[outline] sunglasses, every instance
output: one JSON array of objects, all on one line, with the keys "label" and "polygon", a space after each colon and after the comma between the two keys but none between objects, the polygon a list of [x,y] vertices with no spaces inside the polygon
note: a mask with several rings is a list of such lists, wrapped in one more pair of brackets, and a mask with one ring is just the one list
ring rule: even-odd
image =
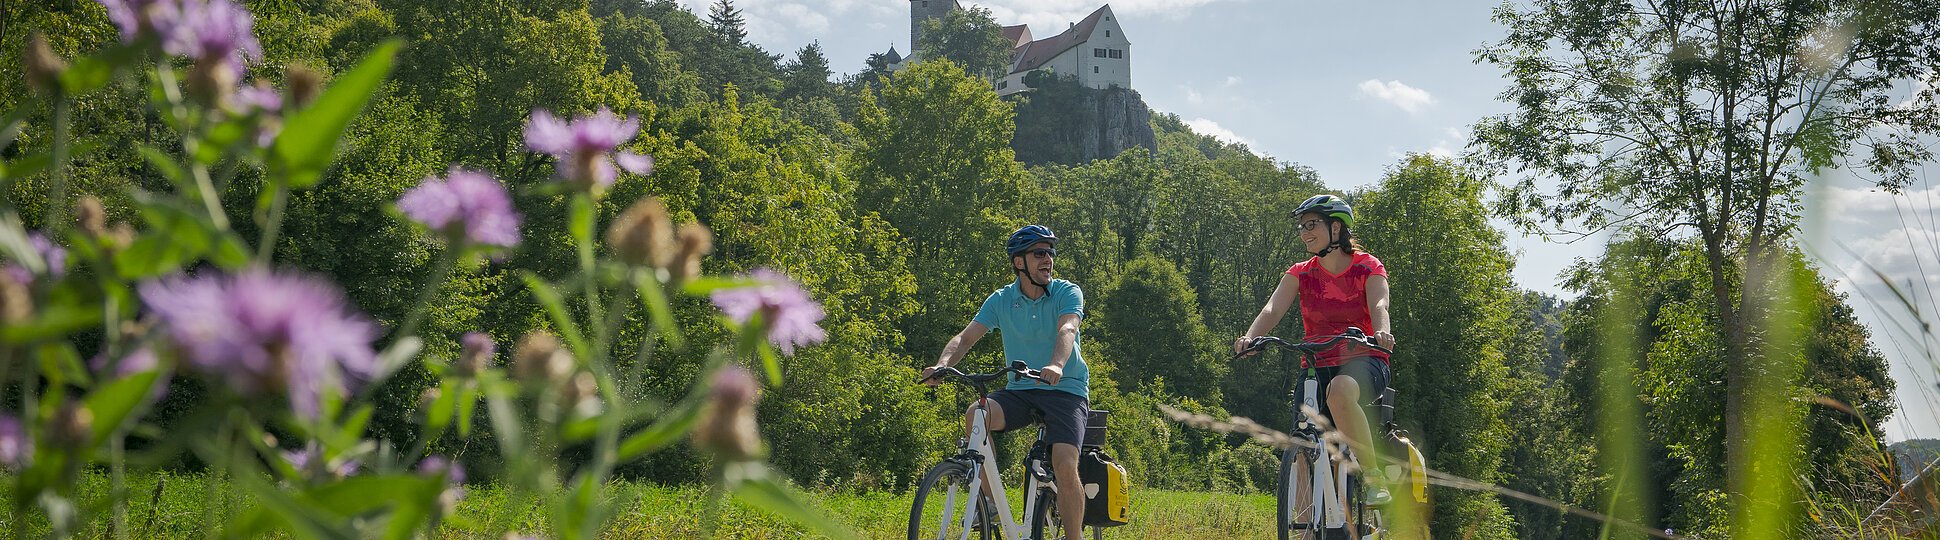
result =
[{"label": "sunglasses", "polygon": [[1312,219],[1296,224],[1297,228],[1301,231],[1310,231],[1320,226],[1324,221],[1317,219]]},{"label": "sunglasses", "polygon": [[1024,252],[1030,255],[1038,257],[1051,258],[1057,257],[1055,249],[1047,248],[1042,248]]}]

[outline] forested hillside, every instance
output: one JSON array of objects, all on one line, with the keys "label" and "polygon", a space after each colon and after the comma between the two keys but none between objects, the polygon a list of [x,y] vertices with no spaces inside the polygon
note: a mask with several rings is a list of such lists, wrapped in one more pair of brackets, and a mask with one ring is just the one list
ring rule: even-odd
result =
[{"label": "forested hillside", "polygon": [[[817,44],[770,52],[751,43],[733,11],[695,14],[668,0],[311,0],[247,2],[264,51],[243,77],[283,89],[307,72],[333,81],[390,37],[404,38],[394,73],[346,134],[336,162],[314,188],[293,193],[271,253],[274,264],[320,272],[346,287],[350,302],[386,327],[397,327],[417,305],[416,285],[434,277],[437,245],[397,218],[392,205],[404,191],[457,165],[497,172],[525,220],[518,248],[451,277],[429,298],[422,331],[429,355],[456,355],[465,332],[482,331],[501,344],[555,325],[520,274],[563,281],[579,267],[565,201],[544,189],[555,163],[528,149],[522,135],[534,109],[579,116],[606,106],[642,129],[623,149],[654,156],[652,175],[622,178],[597,203],[594,230],[605,231],[637,198],[657,196],[676,223],[704,223],[714,234],[707,274],[736,274],[765,266],[794,277],[826,311],[827,341],[782,359],[785,381],[764,391],[757,415],[769,460],[793,483],[818,489],[903,492],[956,442],[967,391],[914,384],[988,294],[1013,280],[1001,252],[1005,235],[1022,224],[1045,224],[1058,232],[1057,275],[1085,288],[1084,357],[1092,366],[1092,406],[1114,411],[1109,450],[1143,487],[1249,493],[1273,489],[1277,453],[1243,437],[1187,428],[1158,412],[1161,404],[1218,417],[1245,416],[1277,429],[1290,425],[1291,359],[1265,355],[1233,361],[1229,350],[1290,264],[1306,259],[1287,212],[1311,194],[1342,193],[1359,212],[1356,237],[1391,273],[1398,416],[1436,470],[1600,512],[1622,504],[1652,528],[1724,533],[1728,524],[1725,357],[1713,287],[1743,287],[1741,272],[1707,264],[1701,240],[1626,231],[1602,259],[1579,261],[1567,276],[1573,299],[1520,291],[1510,277],[1518,256],[1488,219],[1499,211],[1489,168],[1424,154],[1402,157],[1380,179],[1337,179],[1194,132],[1163,110],[1122,129],[1129,150],[1095,161],[1100,141],[1045,135],[1045,123],[1018,120],[1019,110],[1065,107],[1051,94],[1015,105],[949,60],[837,75]],[[1893,491],[1893,464],[1870,429],[1893,414],[1887,366],[1841,294],[1788,243],[1776,243],[1782,278],[1806,295],[1795,311],[1809,323],[1801,375],[1782,385],[1800,419],[1798,499],[1872,507]],[[65,189],[102,198],[111,221],[135,220],[137,193],[172,189],[148,152],[179,156],[167,118],[128,114],[149,100],[147,81],[128,76],[75,100],[72,133],[83,148]],[[55,53],[71,59],[118,39],[105,10],[92,0],[10,2],[0,43],[0,112],[28,103],[21,61],[29,29],[45,34]],[[1585,538],[1603,524],[1483,491],[1433,487],[1431,524],[1436,538]],[[641,375],[643,398],[678,404],[706,373],[708,347],[669,344],[644,311],[622,313],[614,351],[657,350],[652,356],[620,355],[616,369]],[[423,396],[439,379],[416,362],[380,387],[367,435],[403,446],[418,439]],[[685,443],[618,467],[619,477],[663,484],[707,483],[717,472],[715,458]],[[218,169],[221,210],[244,238],[257,238],[265,186],[258,168],[233,161]],[[427,444],[489,483],[506,467],[486,409],[478,408],[469,437],[448,431]],[[29,230],[54,220],[48,174],[11,178],[0,189]],[[671,313],[700,345],[726,343],[733,335],[704,300],[686,298]],[[10,161],[48,151],[51,113],[36,108],[0,157]],[[178,377],[159,406],[158,423],[180,422],[207,390]],[[989,339],[966,362],[996,367],[1001,349]],[[1604,397],[1619,381],[1634,387],[1614,414]],[[1635,415],[1630,431],[1610,432],[1612,414]],[[203,464],[186,456],[161,466],[192,471]],[[1297,335],[1298,318],[1289,316],[1276,333]],[[86,339],[75,341],[82,359],[97,353]],[[1814,402],[1821,395],[1865,418]],[[1612,456],[1638,459],[1621,473]]]}]

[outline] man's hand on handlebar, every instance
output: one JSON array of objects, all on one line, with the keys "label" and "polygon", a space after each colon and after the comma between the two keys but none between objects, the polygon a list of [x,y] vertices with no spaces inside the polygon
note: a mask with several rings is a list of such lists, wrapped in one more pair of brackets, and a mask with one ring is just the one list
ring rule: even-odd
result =
[{"label": "man's hand on handlebar", "polygon": [[942,381],[937,376],[937,372],[945,367],[940,364],[927,367],[922,370],[922,377],[919,382],[927,386],[937,386]]},{"label": "man's hand on handlebar", "polygon": [[1048,365],[1038,370],[1038,380],[1049,385],[1056,385],[1062,376],[1062,367],[1055,365]]},{"label": "man's hand on handlebar", "polygon": [[1251,356],[1258,354],[1259,350],[1255,345],[1257,337],[1245,336],[1237,338],[1234,342],[1234,352],[1236,358]]}]

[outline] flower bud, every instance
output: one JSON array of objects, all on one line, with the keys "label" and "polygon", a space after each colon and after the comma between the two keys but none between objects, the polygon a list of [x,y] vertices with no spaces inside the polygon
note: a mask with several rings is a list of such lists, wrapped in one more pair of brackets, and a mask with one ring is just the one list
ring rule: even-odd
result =
[{"label": "flower bud", "polygon": [[69,402],[57,411],[49,427],[51,440],[59,447],[70,449],[79,449],[92,442],[92,412],[78,402]]},{"label": "flower bud", "polygon": [[30,88],[38,92],[51,95],[60,90],[59,76],[67,69],[67,64],[54,52],[43,34],[35,31],[30,38],[24,52],[23,63],[27,82]]},{"label": "flower bud", "polygon": [[496,352],[495,342],[488,335],[477,332],[466,333],[461,339],[462,351],[453,366],[457,375],[465,377],[473,377],[485,371],[491,364]]},{"label": "flower bud", "polygon": [[596,378],[588,372],[580,371],[574,375],[570,381],[563,389],[561,396],[561,404],[575,415],[582,417],[588,417],[598,414],[600,407],[598,384]]},{"label": "flower bud", "polygon": [[561,349],[559,340],[550,334],[535,331],[526,335],[516,346],[514,354],[516,375],[520,378],[529,381],[563,381],[570,373],[575,364],[571,354]]},{"label": "flower bud", "polygon": [[33,442],[19,418],[8,415],[0,415],[0,470],[11,470],[18,471],[30,463],[34,448]]},{"label": "flower bud", "polygon": [[231,68],[224,58],[204,58],[194,64],[187,77],[187,88],[189,96],[202,106],[212,109],[226,109],[228,100],[233,89],[238,84],[238,75],[235,69]]},{"label": "flower bud", "polygon": [[299,64],[291,64],[285,68],[285,79],[289,89],[292,108],[300,108],[308,105],[320,94],[322,87],[322,75],[312,68]]},{"label": "flower bud", "polygon": [[663,204],[655,197],[645,197],[634,203],[610,226],[607,236],[609,245],[623,262],[638,267],[666,268],[674,258],[674,236],[672,223]]},{"label": "flower bud", "polygon": [[707,227],[698,223],[687,223],[682,226],[678,233],[680,248],[675,262],[669,270],[675,281],[683,281],[699,276],[701,272],[701,258],[713,249],[713,236]]},{"label": "flower bud", "polygon": [[419,411],[427,413],[433,405],[441,396],[441,390],[435,386],[424,390],[421,394],[417,404]]},{"label": "flower bud", "polygon": [[758,398],[758,387],[751,373],[737,365],[730,365],[715,374],[706,411],[694,431],[694,442],[699,446],[734,461],[746,460],[756,456],[760,449],[759,435],[756,426],[754,405]]},{"label": "flower bud", "polygon": [[23,324],[32,319],[34,315],[34,308],[32,302],[32,293],[26,283],[21,282],[13,272],[0,269],[0,321],[12,325]]},{"label": "flower bud", "polygon": [[76,219],[81,230],[91,237],[99,239],[107,235],[106,218],[106,212],[101,201],[92,195],[83,195],[76,203]]}]

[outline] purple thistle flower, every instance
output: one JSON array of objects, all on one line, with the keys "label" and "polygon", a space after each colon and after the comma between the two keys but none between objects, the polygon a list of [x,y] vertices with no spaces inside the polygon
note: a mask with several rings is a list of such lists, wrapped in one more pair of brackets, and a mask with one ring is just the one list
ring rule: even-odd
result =
[{"label": "purple thistle flower", "polygon": [[711,296],[713,303],[732,320],[745,325],[758,310],[762,315],[762,321],[767,327],[767,337],[783,354],[792,355],[797,346],[818,343],[826,339],[826,333],[817,324],[825,315],[823,309],[794,281],[781,273],[765,268],[756,268],[747,277],[759,283],[746,287],[717,290]]},{"label": "purple thistle flower", "polygon": [[551,155],[557,160],[557,173],[561,178],[592,188],[610,186],[617,177],[615,166],[637,175],[648,175],[652,172],[653,159],[649,156],[623,151],[615,152],[617,147],[632,139],[640,131],[637,117],[620,118],[607,108],[603,108],[591,115],[577,118],[569,122],[556,117],[544,109],[535,110],[525,126],[525,139],[529,149]]},{"label": "purple thistle flower", "polygon": [[96,0],[106,8],[110,19],[120,31],[123,43],[133,43],[145,33],[155,32],[156,28],[169,25],[176,19],[180,11],[180,0]]},{"label": "purple thistle flower", "polygon": [[[158,359],[149,347],[142,346],[124,356],[113,365],[112,378],[122,378],[131,375],[155,369],[158,365]],[[98,355],[89,360],[89,366],[96,374],[108,374],[110,366],[107,355]]]},{"label": "purple thistle flower", "polygon": [[[294,449],[284,451],[283,456],[290,465],[301,473],[308,473],[311,462],[319,456],[320,452],[312,446],[300,450]],[[346,460],[336,466],[334,470],[326,470],[326,472],[337,477],[347,477],[356,473],[360,468],[360,464],[351,460]],[[328,469],[328,463],[323,465]]]},{"label": "purple thistle flower", "polygon": [[[37,231],[27,233],[27,238],[29,245],[40,257],[45,266],[47,275],[58,278],[65,274],[67,253],[65,249],[51,240],[44,233]],[[4,271],[9,272],[17,283],[30,284],[34,282],[34,275],[25,267],[18,265],[5,265]]]},{"label": "purple thistle flower", "polygon": [[423,459],[417,469],[426,476],[445,475],[448,482],[452,484],[463,484],[466,478],[465,471],[461,464],[442,455],[431,455]]},{"label": "purple thistle flower", "polygon": [[18,470],[24,467],[28,462],[33,450],[33,442],[17,417],[9,415],[0,415],[0,469]]},{"label": "purple thistle flower", "polygon": [[509,194],[503,184],[488,175],[453,167],[444,179],[429,178],[403,195],[396,206],[410,218],[444,234],[448,240],[469,242],[473,244],[507,247],[517,246],[519,240],[518,226],[521,218],[512,207]]},{"label": "purple thistle flower", "polygon": [[244,114],[259,112],[273,114],[281,110],[283,102],[281,92],[259,81],[249,86],[238,88],[229,102],[236,107],[238,111]]},{"label": "purple thistle flower", "polygon": [[339,392],[376,374],[380,365],[370,345],[379,332],[376,326],[347,302],[339,288],[328,281],[304,275],[255,269],[228,276],[180,276],[142,283],[138,290],[145,304],[160,318],[175,343],[185,352],[185,365],[192,369],[226,378],[230,385],[244,392],[258,393],[286,389],[293,408],[301,417],[318,419],[325,390]]},{"label": "purple thistle flower", "polygon": [[263,57],[259,42],[252,34],[253,18],[248,11],[229,0],[175,0],[179,5],[179,14],[170,22],[155,21],[155,26],[163,37],[163,48],[165,52],[194,59],[199,62],[217,62],[233,74],[239,75],[247,64]]}]

